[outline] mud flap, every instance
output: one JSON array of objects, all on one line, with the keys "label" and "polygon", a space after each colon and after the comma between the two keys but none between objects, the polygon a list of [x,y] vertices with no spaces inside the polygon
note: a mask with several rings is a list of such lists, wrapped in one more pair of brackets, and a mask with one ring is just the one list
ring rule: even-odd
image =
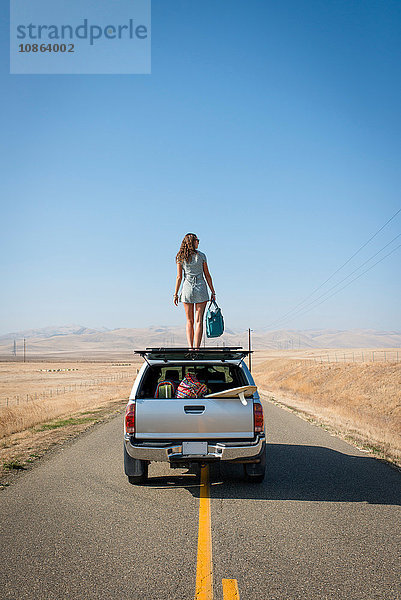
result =
[{"label": "mud flap", "polygon": [[245,476],[251,480],[257,480],[262,481],[265,475],[266,467],[266,447],[264,443],[263,449],[259,457],[259,461],[255,463],[248,463],[244,464],[244,470]]},{"label": "mud flap", "polygon": [[137,459],[130,457],[124,445],[124,468],[126,476],[135,477],[142,477],[145,475],[147,464],[147,462],[143,460]]}]

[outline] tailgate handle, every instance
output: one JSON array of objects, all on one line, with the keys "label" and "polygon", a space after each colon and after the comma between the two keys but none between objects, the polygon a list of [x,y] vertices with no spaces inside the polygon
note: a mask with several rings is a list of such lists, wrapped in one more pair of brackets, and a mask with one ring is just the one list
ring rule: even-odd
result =
[{"label": "tailgate handle", "polygon": [[204,412],[205,408],[205,406],[201,405],[190,405],[188,406],[184,406],[184,410],[186,414],[201,414]]}]

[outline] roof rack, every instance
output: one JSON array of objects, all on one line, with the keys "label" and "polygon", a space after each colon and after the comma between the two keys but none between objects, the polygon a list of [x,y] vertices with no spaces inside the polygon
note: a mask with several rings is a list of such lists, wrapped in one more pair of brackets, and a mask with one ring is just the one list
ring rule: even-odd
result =
[{"label": "roof rack", "polygon": [[147,360],[160,360],[166,362],[174,360],[180,361],[187,360],[220,360],[224,362],[226,360],[240,360],[251,353],[241,347],[206,347],[195,350],[187,348],[179,348],[175,347],[171,348],[162,347],[158,348],[148,348],[140,350],[134,350],[134,354],[138,354]]}]

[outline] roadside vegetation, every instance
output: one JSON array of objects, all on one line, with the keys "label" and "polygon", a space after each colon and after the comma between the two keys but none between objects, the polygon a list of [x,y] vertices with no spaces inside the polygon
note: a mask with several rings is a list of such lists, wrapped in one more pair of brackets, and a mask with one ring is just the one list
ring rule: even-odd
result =
[{"label": "roadside vegetation", "polygon": [[95,424],[105,420],[122,411],[126,403],[140,363],[134,360],[131,364],[105,363],[79,363],[55,365],[54,363],[0,363],[0,484],[6,485],[11,474],[25,469],[50,448],[67,440]]},{"label": "roadside vegetation", "polygon": [[357,363],[318,363],[308,360],[274,358],[255,365],[253,374],[260,391],[279,403],[297,412],[306,418],[314,420],[328,427],[355,444],[401,466],[401,364],[393,362]]}]

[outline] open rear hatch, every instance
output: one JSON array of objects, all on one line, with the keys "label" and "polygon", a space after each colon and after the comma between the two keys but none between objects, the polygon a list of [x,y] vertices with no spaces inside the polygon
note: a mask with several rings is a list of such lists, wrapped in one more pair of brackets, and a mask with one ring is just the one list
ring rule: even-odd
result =
[{"label": "open rear hatch", "polygon": [[148,364],[157,364],[161,362],[185,362],[189,360],[206,362],[213,361],[220,361],[224,362],[229,361],[239,364],[250,352],[240,347],[205,347],[195,351],[187,348],[146,348],[142,350],[136,350],[133,352],[143,357]]}]

